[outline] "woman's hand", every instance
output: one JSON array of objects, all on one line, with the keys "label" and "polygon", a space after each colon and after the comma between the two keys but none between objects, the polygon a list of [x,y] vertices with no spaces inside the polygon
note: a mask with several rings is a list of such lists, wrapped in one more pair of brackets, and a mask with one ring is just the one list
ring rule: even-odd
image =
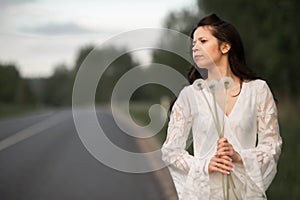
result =
[{"label": "woman's hand", "polygon": [[221,158],[225,156],[231,158],[232,162],[241,163],[242,163],[242,159],[239,153],[235,151],[235,150],[232,145],[228,142],[227,138],[222,138],[218,140],[217,149],[216,157],[221,157]]},{"label": "woman's hand", "polygon": [[213,172],[219,172],[223,174],[231,174],[229,173],[233,171],[234,166],[232,162],[232,159],[230,157],[226,156],[218,157],[216,154],[210,161],[208,169],[209,174]]},{"label": "woman's hand", "polygon": [[217,152],[215,156],[211,159],[209,165],[209,170],[208,168],[209,173],[215,172],[219,172],[223,174],[231,174],[229,173],[233,171],[234,166],[233,162],[240,163],[242,163],[242,159],[239,153],[235,151],[232,145],[228,142],[227,138],[222,138],[218,140],[217,147]]}]

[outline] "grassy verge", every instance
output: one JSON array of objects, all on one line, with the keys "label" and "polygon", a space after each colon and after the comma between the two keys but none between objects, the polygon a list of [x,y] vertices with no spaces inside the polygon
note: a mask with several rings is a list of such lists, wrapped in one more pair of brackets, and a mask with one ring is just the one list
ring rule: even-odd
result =
[{"label": "grassy verge", "polygon": [[[132,118],[137,124],[141,126],[145,126],[149,124],[150,122],[150,118],[148,112],[149,114],[149,109],[153,104],[143,102],[145,103],[132,103],[130,106],[129,110]],[[166,121],[166,122],[162,128],[159,132],[155,134],[155,137],[160,144],[162,144],[165,139],[166,135],[168,118]]]},{"label": "grassy verge", "polygon": [[45,110],[45,108],[40,106],[32,105],[24,105],[16,104],[4,103],[0,103],[0,119],[10,118],[13,117],[27,114],[32,113],[38,112],[42,110]]},{"label": "grassy verge", "polygon": [[300,191],[299,187],[300,181],[300,175],[298,172],[300,168],[300,160],[298,159],[300,156],[300,147],[299,143],[300,139],[300,114],[298,110],[296,105],[300,105],[293,101],[289,100],[279,101],[278,107],[279,115],[280,132],[283,142],[282,152],[281,156],[279,160],[278,168],[278,172],[268,191],[268,195],[269,199],[300,199]]}]

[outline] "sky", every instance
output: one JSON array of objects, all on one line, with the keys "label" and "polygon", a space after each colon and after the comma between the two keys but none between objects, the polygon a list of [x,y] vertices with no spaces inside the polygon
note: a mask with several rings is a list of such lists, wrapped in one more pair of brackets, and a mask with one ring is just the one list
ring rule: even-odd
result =
[{"label": "sky", "polygon": [[184,7],[194,7],[194,0],[88,0],[0,0],[0,63],[12,63],[16,65],[22,77],[32,78],[35,77],[46,77],[51,76],[56,66],[64,64],[70,68],[73,66],[78,50],[82,47],[89,44],[98,44],[110,38],[115,35],[123,32],[141,28],[154,27],[162,27],[162,23],[167,14],[171,11],[182,9]]}]

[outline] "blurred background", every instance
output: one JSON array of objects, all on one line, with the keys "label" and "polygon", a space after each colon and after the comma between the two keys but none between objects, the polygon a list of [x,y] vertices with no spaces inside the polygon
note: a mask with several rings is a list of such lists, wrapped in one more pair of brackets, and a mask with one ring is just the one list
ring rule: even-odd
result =
[{"label": "blurred background", "polygon": [[[300,18],[298,14],[300,7],[300,1],[294,0],[255,1],[251,0],[230,0],[226,1],[218,0],[213,1],[209,0],[169,0],[139,1],[135,0],[121,1],[117,0],[105,1],[73,1],[65,0],[61,1],[39,0],[0,0],[0,44],[0,120],[14,119],[55,110],[70,109],[72,100],[72,90],[77,71],[88,54],[100,43],[119,33],[139,28],[152,27],[162,27],[172,29],[189,35],[195,24],[205,15],[214,12],[224,19],[230,22],[238,29],[244,43],[248,66],[253,69],[261,76],[266,78],[278,102],[279,117],[281,134],[283,138],[283,151],[279,162],[278,173],[268,192],[269,199],[300,199],[300,175],[298,171],[300,164],[299,158],[300,154],[300,134],[300,89],[299,85],[300,75],[299,55],[300,51]],[[169,52],[158,50],[143,50],[122,55],[109,66],[100,80],[96,96],[96,101],[99,106],[109,105],[113,87],[124,73],[138,65],[152,62],[165,64],[175,69],[186,76],[190,66],[185,60]],[[139,124],[144,125],[149,124],[148,109],[152,104],[165,102],[166,108],[175,95],[163,86],[149,84],[139,88],[132,96],[130,108],[133,119]],[[109,46],[97,50],[105,55],[129,48],[125,46]],[[156,137],[160,144],[164,141],[166,131],[166,125]],[[161,43],[165,42],[166,38],[156,38],[156,42]]]}]

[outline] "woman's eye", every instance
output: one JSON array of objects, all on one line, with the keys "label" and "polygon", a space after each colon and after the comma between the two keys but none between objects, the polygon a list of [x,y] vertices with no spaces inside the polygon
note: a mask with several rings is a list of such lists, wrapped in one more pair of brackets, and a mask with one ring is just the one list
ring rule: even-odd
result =
[{"label": "woman's eye", "polygon": [[201,39],[203,40],[200,40],[201,43],[204,43],[208,40]]}]

